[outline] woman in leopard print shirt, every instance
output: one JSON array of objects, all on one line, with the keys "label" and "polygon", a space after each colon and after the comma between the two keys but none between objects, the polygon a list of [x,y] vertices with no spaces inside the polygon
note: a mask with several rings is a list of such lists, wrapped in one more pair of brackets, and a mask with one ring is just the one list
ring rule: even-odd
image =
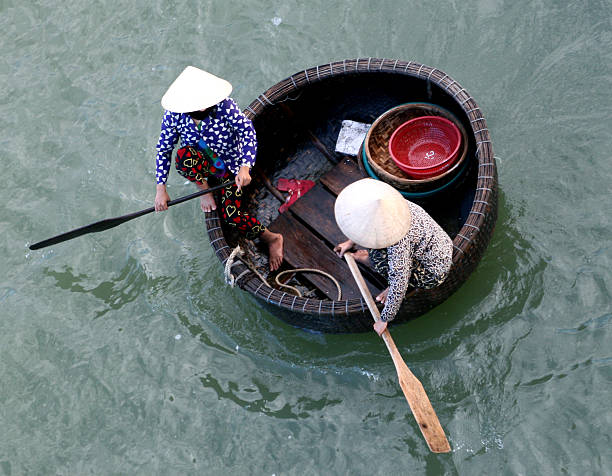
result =
[{"label": "woman in leopard print shirt", "polygon": [[350,239],[334,247],[339,257],[358,244],[370,249],[356,251],[354,259],[371,266],[388,280],[388,287],[377,297],[377,301],[385,303],[381,314],[382,323],[374,327],[381,334],[386,327],[386,322],[393,319],[397,313],[406,294],[410,287],[429,289],[439,285],[447,278],[452,262],[453,247],[451,238],[420,206],[406,200],[392,187],[382,182],[369,179],[364,179],[350,185],[338,197],[336,203],[336,219],[342,231]]}]

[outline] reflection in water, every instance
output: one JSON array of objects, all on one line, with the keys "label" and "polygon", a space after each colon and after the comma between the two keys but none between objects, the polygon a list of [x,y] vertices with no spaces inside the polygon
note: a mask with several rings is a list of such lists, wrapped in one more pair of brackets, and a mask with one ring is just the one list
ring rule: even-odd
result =
[{"label": "reflection in water", "polygon": [[204,328],[199,324],[194,324],[189,321],[185,313],[179,312],[178,317],[180,321],[189,331],[192,337],[197,337],[203,343],[208,347],[212,347],[228,354],[236,354],[233,350],[227,348],[213,341],[204,330]]},{"label": "reflection in water", "polygon": [[3,287],[5,288],[0,288],[0,303],[4,301],[10,297],[11,296],[15,294],[15,289],[7,287]]},{"label": "reflection in water", "polygon": [[557,332],[561,333],[570,334],[578,334],[588,329],[592,330],[595,329],[600,329],[606,327],[612,320],[612,313],[607,313],[596,318],[589,319],[583,322],[577,326],[572,328],[558,329],[557,328]]},{"label": "reflection in water", "polygon": [[56,271],[49,268],[44,268],[42,273],[55,279],[58,287],[72,292],[90,294],[100,300],[105,304],[101,310],[96,311],[95,318],[100,317],[112,310],[116,310],[135,300],[147,290],[153,291],[167,286],[173,279],[169,277],[148,278],[138,261],[132,257],[129,257],[127,263],[123,268],[120,275],[115,279],[102,282],[90,287],[87,285],[95,279],[83,273],[75,274],[71,266],[65,266],[62,271]]},{"label": "reflection in water", "polygon": [[[251,386],[240,388],[238,384],[231,381],[227,382],[227,390],[224,390],[220,382],[209,373],[200,378],[202,385],[215,391],[219,399],[227,399],[235,403],[247,411],[259,413],[281,419],[305,419],[311,417],[311,412],[321,411],[328,407],[334,406],[343,403],[338,399],[330,399],[326,396],[316,400],[305,396],[296,397],[294,404],[278,402],[279,396],[283,397],[283,392],[274,392],[256,379],[250,379]],[[274,408],[275,401],[278,408]]]}]

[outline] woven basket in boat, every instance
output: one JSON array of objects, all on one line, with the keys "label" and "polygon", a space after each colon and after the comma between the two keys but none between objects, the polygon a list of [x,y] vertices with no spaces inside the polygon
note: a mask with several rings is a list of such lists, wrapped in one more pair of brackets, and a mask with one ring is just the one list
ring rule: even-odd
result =
[{"label": "woven basket in boat", "polygon": [[[372,125],[368,132],[364,141],[364,150],[368,163],[377,177],[402,191],[418,193],[436,189],[448,183],[460,169],[466,157],[468,149],[468,137],[465,129],[455,116],[445,109],[433,104],[423,103],[410,103],[395,107],[381,115]],[[421,116],[438,116],[446,118],[456,124],[460,131],[462,139],[457,161],[453,166],[442,174],[431,178],[417,180],[410,177],[396,165],[389,152],[389,141],[393,133],[402,123]]]}]

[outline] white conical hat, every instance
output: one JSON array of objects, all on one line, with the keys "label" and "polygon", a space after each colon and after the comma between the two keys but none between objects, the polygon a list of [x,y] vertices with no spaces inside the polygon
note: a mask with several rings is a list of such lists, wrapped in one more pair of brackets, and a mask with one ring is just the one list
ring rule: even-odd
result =
[{"label": "white conical hat", "polygon": [[387,247],[397,243],[407,234],[411,223],[411,214],[409,204],[396,189],[384,182],[367,178],[355,182],[346,187],[338,196],[335,203],[335,218],[340,229],[351,240],[364,247],[378,249]]},{"label": "white conical hat", "polygon": [[202,110],[214,105],[228,97],[232,90],[232,86],[229,82],[203,70],[192,66],[187,66],[171,85],[162,98],[161,103],[163,108],[170,111],[178,113],[183,113]]}]

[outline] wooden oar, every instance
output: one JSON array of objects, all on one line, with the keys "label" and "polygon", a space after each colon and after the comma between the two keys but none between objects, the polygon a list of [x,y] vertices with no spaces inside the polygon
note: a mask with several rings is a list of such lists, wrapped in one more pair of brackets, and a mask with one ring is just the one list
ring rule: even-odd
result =
[{"label": "wooden oar", "polygon": [[[390,353],[398,374],[400,386],[431,452],[438,453],[450,452],[451,448],[435,412],[421,383],[408,368],[401,356],[388,330],[384,330],[382,337]],[[379,311],[370,293],[352,254],[347,252],[344,256],[363,297],[376,323],[381,320]]]},{"label": "wooden oar", "polygon": [[[105,219],[61,234],[28,246],[30,250],[36,250],[69,240],[90,233],[104,231],[117,226],[128,221],[150,213],[155,211],[154,206],[140,211],[118,217]],[[178,204],[203,195],[226,187],[236,182],[234,181],[196,192],[192,194],[167,202],[168,207],[174,205]]]}]

